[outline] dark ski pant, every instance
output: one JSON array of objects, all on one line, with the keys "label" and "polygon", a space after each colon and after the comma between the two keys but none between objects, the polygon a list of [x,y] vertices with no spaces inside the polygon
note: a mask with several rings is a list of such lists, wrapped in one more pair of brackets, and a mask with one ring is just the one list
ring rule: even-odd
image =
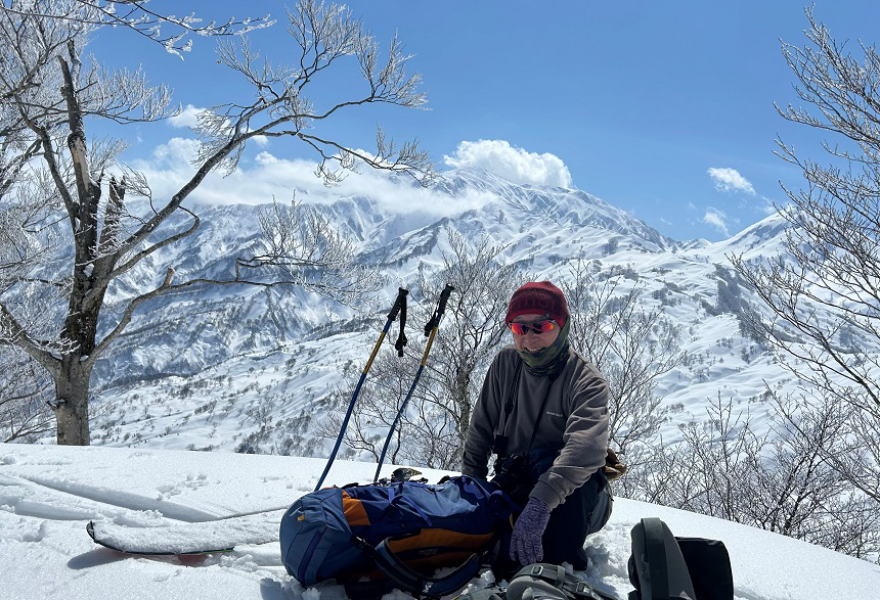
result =
[{"label": "dark ski pant", "polygon": [[590,534],[599,531],[605,524],[610,516],[613,500],[611,496],[607,481],[603,473],[597,472],[582,486],[570,494],[563,503],[553,510],[542,540],[544,557],[543,562],[558,564],[569,562],[575,570],[583,570],[587,568],[587,558],[584,548],[585,538]]},{"label": "dark ski pant", "polygon": [[[564,502],[552,511],[542,539],[543,555],[542,562],[557,564],[570,563],[575,570],[585,570],[588,565],[584,544],[587,536],[600,530],[608,520],[612,509],[613,499],[604,473],[598,471],[582,486],[571,493]],[[500,552],[494,557],[492,568],[497,578],[506,578],[517,572],[521,566],[509,558],[509,531],[500,545]],[[522,506],[528,501],[528,497],[514,497]]]}]

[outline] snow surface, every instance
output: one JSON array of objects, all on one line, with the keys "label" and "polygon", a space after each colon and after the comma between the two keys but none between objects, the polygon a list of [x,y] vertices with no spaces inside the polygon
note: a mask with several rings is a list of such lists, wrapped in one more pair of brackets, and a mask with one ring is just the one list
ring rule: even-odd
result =
[{"label": "snow surface", "polygon": [[[235,551],[196,558],[131,557],[95,545],[85,532],[89,519],[105,525],[142,525],[145,540],[168,517],[191,523],[248,511],[276,509],[273,519],[280,519],[282,509],[313,488],[325,462],[319,459],[199,452],[18,445],[0,444],[0,600],[81,600],[99,598],[185,600],[206,599],[229,600],[340,600],[345,597],[341,586],[325,584],[306,590],[287,575],[280,561],[278,542],[237,546]],[[688,512],[616,498],[612,517],[605,529],[587,539],[592,565],[583,576],[598,587],[624,597],[631,588],[626,577],[626,562],[630,552],[630,528],[642,517],[654,516],[663,519],[676,535],[723,539],[731,555],[737,600],[872,600],[878,598],[880,566],[778,535]],[[328,479],[329,485],[371,480],[374,463],[336,462]],[[422,470],[434,482],[445,472]],[[492,577],[485,575],[471,585],[484,586]],[[272,515],[257,518],[264,530]],[[398,600],[409,596],[395,592]]]}]

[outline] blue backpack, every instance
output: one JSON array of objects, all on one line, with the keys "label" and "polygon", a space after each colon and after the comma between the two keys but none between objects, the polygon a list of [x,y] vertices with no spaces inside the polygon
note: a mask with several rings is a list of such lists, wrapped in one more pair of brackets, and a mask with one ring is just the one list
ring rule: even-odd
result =
[{"label": "blue backpack", "polygon": [[[493,544],[499,531],[508,528],[511,514],[519,509],[506,494],[493,484],[466,476],[449,477],[435,485],[410,481],[385,484],[325,488],[306,495],[295,502],[285,514],[279,527],[282,559],[288,573],[306,587],[333,577],[342,583],[359,581],[365,578],[379,582],[387,589],[397,587],[417,596],[439,597],[457,591],[479,572],[483,555]],[[445,577],[433,578],[429,574],[439,567],[457,567]]]}]

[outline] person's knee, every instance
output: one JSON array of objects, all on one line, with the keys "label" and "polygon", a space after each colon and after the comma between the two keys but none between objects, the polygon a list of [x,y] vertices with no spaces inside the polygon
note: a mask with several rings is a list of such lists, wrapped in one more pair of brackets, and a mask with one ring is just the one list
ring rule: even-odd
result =
[{"label": "person's knee", "polygon": [[587,534],[592,534],[602,529],[610,518],[613,506],[613,498],[607,485],[595,496],[595,500],[589,512],[588,520]]}]

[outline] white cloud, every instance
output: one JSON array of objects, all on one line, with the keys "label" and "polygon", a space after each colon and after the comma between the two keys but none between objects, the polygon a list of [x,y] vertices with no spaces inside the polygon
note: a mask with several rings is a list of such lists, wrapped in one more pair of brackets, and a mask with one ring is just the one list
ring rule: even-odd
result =
[{"label": "white cloud", "polygon": [[[345,197],[362,197],[375,201],[380,208],[419,220],[421,214],[434,218],[453,215],[482,206],[498,199],[493,193],[472,190],[461,196],[452,196],[430,189],[422,188],[404,177],[392,177],[387,173],[365,168],[357,173],[351,173],[339,184],[329,188],[315,175],[317,163],[310,160],[280,158],[263,149],[251,160],[244,160],[227,178],[216,172],[209,174],[190,197],[193,201],[216,204],[261,204],[271,202],[273,198],[279,202],[289,202],[295,195],[298,200],[316,204],[333,202]],[[173,138],[156,148],[149,159],[134,162],[132,166],[142,172],[150,182],[156,205],[166,200],[193,176],[194,168],[191,162],[200,147],[196,139]]]},{"label": "white cloud", "polygon": [[174,137],[170,139],[167,143],[159,146],[153,151],[153,162],[165,165],[187,165],[197,158],[200,146],[200,142],[194,139]]},{"label": "white cloud", "polygon": [[712,208],[706,210],[702,221],[714,227],[726,236],[730,236],[727,223],[727,216],[719,210]]},{"label": "white cloud", "polygon": [[521,148],[512,147],[506,140],[480,140],[475,142],[462,141],[451,156],[444,156],[444,162],[454,168],[481,168],[516,183],[526,184],[571,187],[572,183],[571,175],[565,164],[558,156],[548,153],[541,154],[528,152]]},{"label": "white cloud", "polygon": [[731,168],[717,168],[713,167],[706,170],[715,183],[715,187],[722,191],[741,191],[752,195],[756,194],[755,190],[751,183],[735,169]]},{"label": "white cloud", "polygon": [[178,114],[169,118],[168,121],[171,126],[178,128],[192,128],[197,126],[199,115],[208,109],[203,108],[199,108],[187,103],[185,108]]},{"label": "white cloud", "polygon": [[763,204],[757,208],[766,215],[768,216],[777,212],[776,202],[772,199],[766,196],[761,195],[760,198]]}]

